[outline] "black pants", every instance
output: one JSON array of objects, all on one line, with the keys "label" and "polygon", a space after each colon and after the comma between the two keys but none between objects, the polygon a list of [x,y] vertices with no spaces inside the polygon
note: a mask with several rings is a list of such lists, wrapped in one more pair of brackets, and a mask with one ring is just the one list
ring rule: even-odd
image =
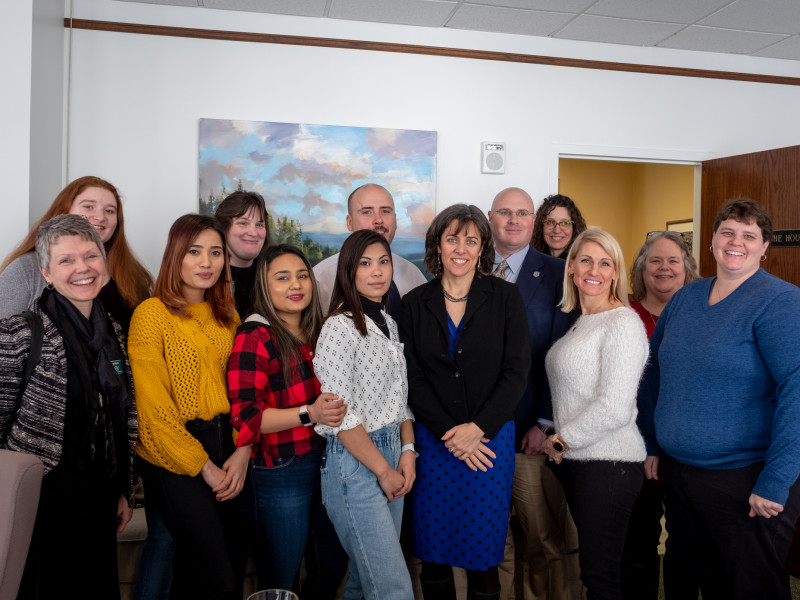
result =
[{"label": "black pants", "polygon": [[663,505],[665,489],[662,481],[657,482],[645,480],[632,511],[622,558],[621,579],[623,600],[657,600],[658,596],[661,564],[658,548],[662,531],[661,520],[664,513]]},{"label": "black pants", "polygon": [[[163,519],[175,542],[175,552],[173,564],[173,580],[170,598],[175,599],[233,600],[242,598],[243,578],[247,555],[247,537],[244,530],[241,503],[238,497],[224,502],[217,502],[215,495],[200,475],[194,476],[179,475],[148,463],[144,472],[148,503],[152,503]],[[187,429],[203,446],[212,461],[221,467],[234,450],[232,435],[228,415],[222,415],[212,421],[193,421],[187,424]]]},{"label": "black pants", "polygon": [[644,476],[643,463],[565,460],[554,469],[564,488],[566,498],[577,529],[579,546],[579,561],[582,581],[586,588],[588,600],[619,600],[621,596],[620,582],[621,558],[632,508],[639,494]]},{"label": "black pants", "polygon": [[72,597],[88,600],[113,600],[119,598],[116,531],[118,502],[120,495],[117,486],[110,481],[76,474],[71,486],[65,488],[57,468],[44,477],[31,543],[17,600],[31,600]]},{"label": "black pants", "polygon": [[701,586],[704,600],[730,599],[753,600],[791,600],[789,577],[784,565],[800,508],[800,483],[793,484],[783,511],[775,518],[749,517],[749,497],[763,466],[763,462],[736,469],[712,470],[684,465],[665,455],[663,463],[666,486],[665,498],[668,534],[664,568],[665,595],[668,600],[696,600]]}]

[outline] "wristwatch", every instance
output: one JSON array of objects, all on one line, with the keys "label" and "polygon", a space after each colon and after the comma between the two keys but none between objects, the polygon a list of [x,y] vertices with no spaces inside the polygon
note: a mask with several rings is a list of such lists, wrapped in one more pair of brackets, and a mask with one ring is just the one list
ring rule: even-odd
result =
[{"label": "wristwatch", "polygon": [[401,448],[401,454],[408,450],[412,451],[415,455],[417,458],[419,455],[418,448],[416,444],[417,443],[410,443],[403,445]]},{"label": "wristwatch", "polygon": [[553,448],[556,452],[561,453],[565,452],[568,448],[565,442],[558,435],[555,440],[552,442]]},{"label": "wristwatch", "polygon": [[555,433],[555,429],[552,427],[541,422],[537,422],[536,427],[542,431],[546,436],[549,436]]},{"label": "wristwatch", "polygon": [[308,406],[306,405],[300,407],[299,412],[299,416],[301,424],[305,426],[308,426],[312,424],[311,418],[308,411]]}]

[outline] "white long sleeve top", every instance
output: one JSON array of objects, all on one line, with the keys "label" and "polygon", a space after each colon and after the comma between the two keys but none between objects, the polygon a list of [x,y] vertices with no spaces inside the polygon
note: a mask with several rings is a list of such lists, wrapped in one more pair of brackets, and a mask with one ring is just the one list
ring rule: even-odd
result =
[{"label": "white long sleeve top", "polygon": [[337,394],[347,405],[347,411],[342,424],[338,428],[317,424],[315,428],[318,434],[325,436],[336,436],[340,430],[348,430],[362,424],[368,433],[413,418],[413,414],[408,406],[408,389],[406,363],[396,323],[386,312],[381,312],[387,323],[391,338],[387,338],[370,318],[366,318],[368,335],[364,337],[357,331],[351,318],[342,314],[327,319],[320,333],[313,362],[315,374],[320,382],[322,392]]},{"label": "white long sleeve top", "polygon": [[608,311],[580,317],[573,328],[552,346],[546,357],[546,368],[551,391],[556,429],[568,447],[565,458],[576,460],[602,460],[640,462],[646,458],[644,442],[637,426],[637,391],[649,352],[647,336],[643,324],[633,309],[620,307]]}]

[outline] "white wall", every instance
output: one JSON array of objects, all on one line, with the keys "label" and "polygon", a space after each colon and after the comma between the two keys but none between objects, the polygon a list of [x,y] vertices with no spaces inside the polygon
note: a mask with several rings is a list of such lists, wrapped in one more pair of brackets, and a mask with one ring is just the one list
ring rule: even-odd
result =
[{"label": "white wall", "polygon": [[30,142],[32,23],[33,0],[18,0],[3,6],[3,33],[0,37],[0,56],[4,57],[0,62],[0,125],[2,140],[0,147],[0,176],[3,183],[2,217],[0,221],[0,254],[4,257],[23,236],[28,227]]},{"label": "white wall", "polygon": [[[556,190],[558,152],[677,158],[700,160],[800,143],[800,120],[793,115],[800,102],[800,87],[613,72],[351,50],[186,39],[75,30],[73,41],[68,179],[91,173],[110,179],[124,194],[128,236],[149,267],[156,271],[169,226],[176,216],[197,209],[198,118],[219,118],[438,130],[437,208],[467,201],[488,209],[495,192],[512,184],[526,188],[536,199]],[[571,42],[480,33],[332,21],[95,0],[76,0],[74,17],[208,28],[389,41],[716,69],[800,76],[799,62]],[[506,175],[482,175],[479,168],[481,140],[507,142]]]}]

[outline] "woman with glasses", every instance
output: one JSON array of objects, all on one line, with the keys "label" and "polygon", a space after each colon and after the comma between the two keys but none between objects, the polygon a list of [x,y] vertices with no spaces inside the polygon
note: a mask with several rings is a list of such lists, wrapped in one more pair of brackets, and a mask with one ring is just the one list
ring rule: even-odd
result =
[{"label": "woman with glasses", "polygon": [[532,246],[541,252],[549,254],[555,257],[566,257],[574,239],[587,229],[586,224],[579,210],[573,201],[567,196],[556,194],[545,198],[536,215],[531,242]]}]

